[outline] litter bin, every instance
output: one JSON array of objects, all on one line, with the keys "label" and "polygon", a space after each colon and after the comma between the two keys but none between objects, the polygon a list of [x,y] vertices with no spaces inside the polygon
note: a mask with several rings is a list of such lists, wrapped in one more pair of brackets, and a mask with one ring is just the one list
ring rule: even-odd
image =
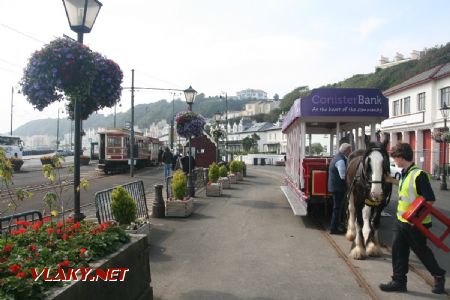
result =
[{"label": "litter bin", "polygon": [[258,165],[258,158],[254,158],[253,161],[253,165]]},{"label": "litter bin", "polygon": [[266,159],[265,158],[261,158],[261,165],[266,165]]}]

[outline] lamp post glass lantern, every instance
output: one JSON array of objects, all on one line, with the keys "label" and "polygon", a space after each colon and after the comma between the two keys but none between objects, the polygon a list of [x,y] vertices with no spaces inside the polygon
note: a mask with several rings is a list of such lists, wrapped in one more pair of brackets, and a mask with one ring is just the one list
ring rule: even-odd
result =
[{"label": "lamp post glass lantern", "polygon": [[[195,188],[192,181],[192,171],[191,154],[192,156],[191,149],[191,136],[189,135],[188,143],[189,147],[188,153],[189,169],[187,188],[189,197],[195,197]],[[192,86],[188,86],[190,87],[184,91],[186,101],[188,105],[188,110],[192,112],[192,106],[194,101],[197,94],[197,91],[192,88]]]},{"label": "lamp post glass lantern", "polygon": [[[448,141],[445,139],[443,139],[443,161],[442,176],[441,181],[440,190],[447,190],[447,184],[446,180],[447,174],[447,167],[448,163],[447,154],[447,147]],[[450,108],[446,105],[448,104],[444,102],[442,107],[440,110],[444,120],[444,133],[448,133],[447,120],[449,114]]]},{"label": "lamp post glass lantern", "polygon": [[[91,31],[101,7],[102,7],[102,3],[96,0],[62,0],[71,30],[77,33],[77,40],[79,43],[83,43],[83,34]],[[80,171],[81,137],[81,124],[80,105],[78,100],[74,98],[74,110],[75,132],[74,170],[74,217],[75,221],[79,221],[85,218],[84,214],[81,213],[80,208]]]}]

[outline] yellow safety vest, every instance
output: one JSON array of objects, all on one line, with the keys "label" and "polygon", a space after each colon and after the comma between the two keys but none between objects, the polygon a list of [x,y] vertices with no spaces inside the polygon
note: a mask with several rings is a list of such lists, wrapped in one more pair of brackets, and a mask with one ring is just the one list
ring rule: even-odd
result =
[{"label": "yellow safety vest", "polygon": [[[416,166],[413,166],[404,179],[402,178],[399,183],[399,196],[397,210],[397,216],[398,220],[402,222],[407,223],[408,221],[402,217],[403,213],[407,211],[408,208],[415,199],[419,196],[417,192],[416,183],[416,179],[423,171]],[[427,224],[431,222],[431,215],[428,215],[422,222],[422,224]]]}]

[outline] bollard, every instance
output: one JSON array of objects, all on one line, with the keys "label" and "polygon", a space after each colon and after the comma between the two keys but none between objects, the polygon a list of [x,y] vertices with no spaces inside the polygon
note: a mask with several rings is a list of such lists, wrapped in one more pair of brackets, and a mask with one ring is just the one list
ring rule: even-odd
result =
[{"label": "bollard", "polygon": [[162,218],[165,217],[165,205],[162,193],[163,185],[159,184],[155,185],[154,184],[155,192],[155,197],[152,204],[152,217],[158,218]]},{"label": "bollard", "polygon": [[203,183],[205,187],[207,185],[209,180],[208,175],[209,170],[208,168],[204,168],[203,171],[203,180],[204,178]]}]

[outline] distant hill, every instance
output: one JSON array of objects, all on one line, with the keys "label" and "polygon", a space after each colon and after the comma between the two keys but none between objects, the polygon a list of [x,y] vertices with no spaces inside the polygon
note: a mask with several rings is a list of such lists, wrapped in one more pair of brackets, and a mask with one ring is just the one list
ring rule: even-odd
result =
[{"label": "distant hill", "polygon": [[[342,81],[324,86],[324,87],[343,88],[377,88],[384,91],[418,74],[428,70],[436,66],[450,62],[450,42],[442,46],[436,46],[427,50],[425,55],[419,60],[413,60],[385,69],[377,69],[374,73],[364,74],[356,74],[349,78]],[[284,96],[280,105],[280,108],[285,111],[289,110],[295,100],[309,93],[309,89],[304,86],[300,86]]]},{"label": "distant hill", "polygon": [[[172,101],[162,100],[153,103],[135,105],[135,124],[142,128],[148,128],[152,123],[157,122],[163,119],[170,120],[172,113]],[[57,118],[53,119],[43,119],[31,121],[19,127],[13,131],[14,135],[22,136],[43,135],[52,135],[56,136]],[[225,112],[225,100],[218,97],[207,97],[203,94],[199,94],[197,97],[193,106],[193,111],[201,114],[206,117],[212,117],[216,111]],[[100,114],[93,114],[85,121],[83,121],[83,128],[113,127],[114,121],[114,117],[112,114],[107,116]],[[234,111],[243,110],[246,103],[253,100],[232,100],[228,99],[228,111]],[[124,113],[117,113],[116,118],[117,127],[124,127],[126,121],[131,120],[131,109]],[[70,132],[70,127],[71,121],[67,119],[60,119],[60,135]],[[174,108],[175,114],[181,111],[187,110],[187,105],[185,101],[177,100],[174,103]],[[122,104],[126,105],[127,99],[122,99]]]}]

